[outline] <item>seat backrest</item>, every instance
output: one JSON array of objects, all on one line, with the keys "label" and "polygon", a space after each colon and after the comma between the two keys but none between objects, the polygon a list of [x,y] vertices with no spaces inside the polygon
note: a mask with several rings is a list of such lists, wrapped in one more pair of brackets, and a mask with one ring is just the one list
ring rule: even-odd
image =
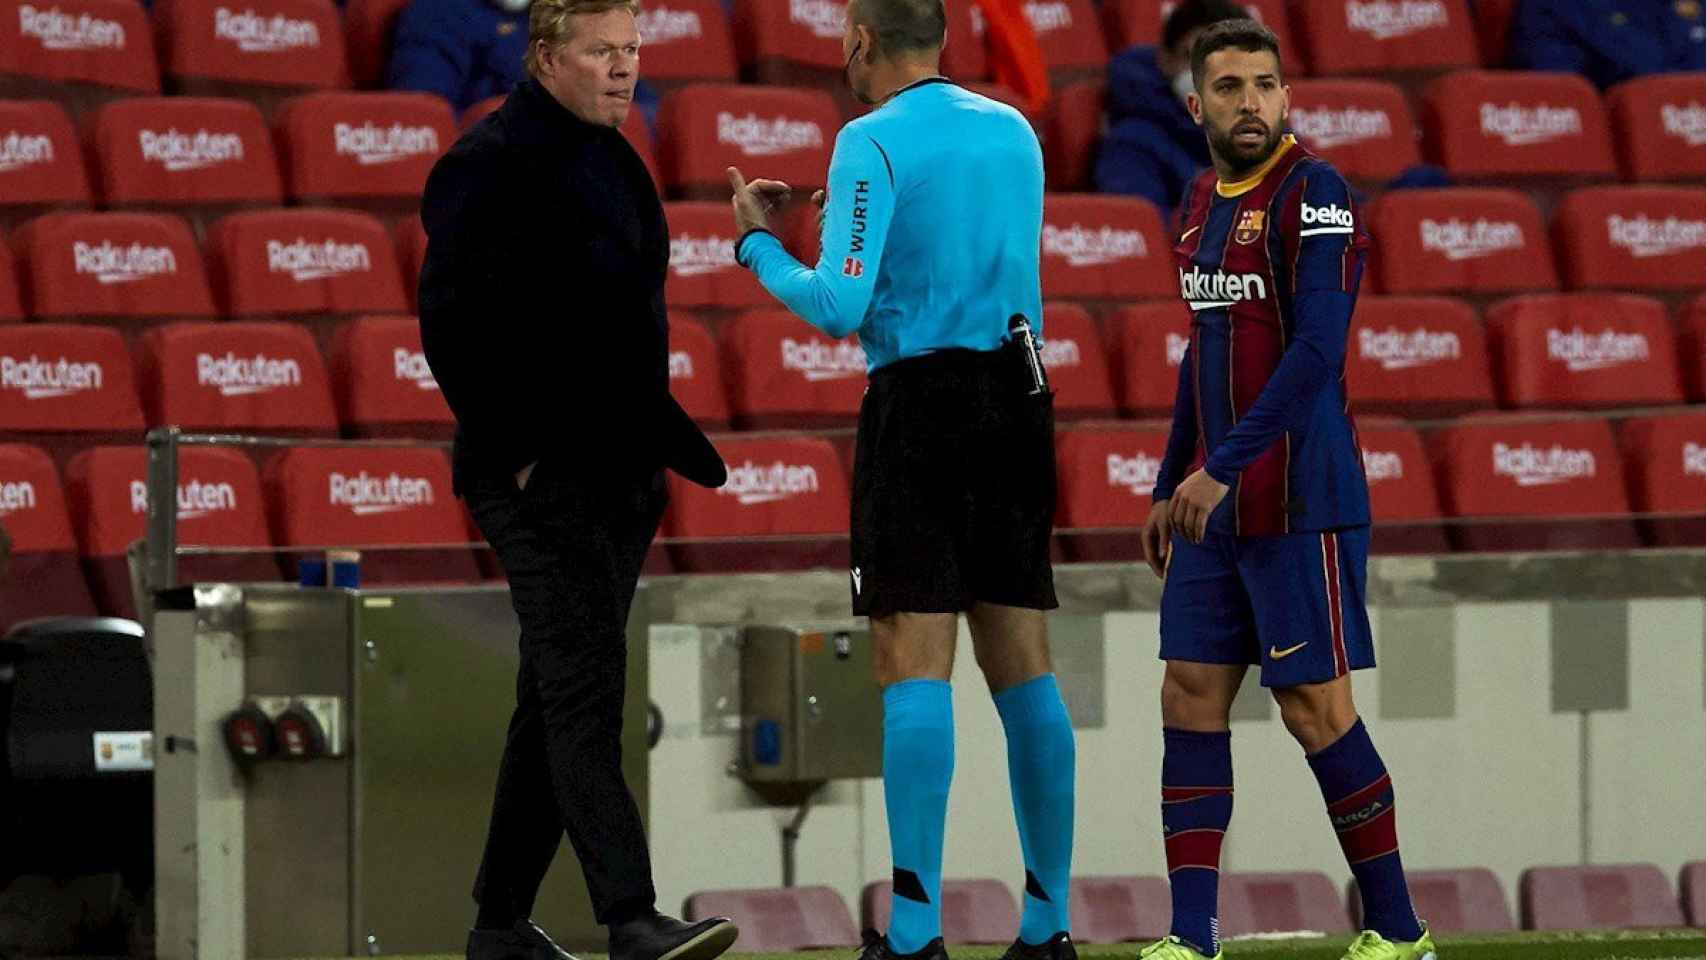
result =
[{"label": "seat backrest", "polygon": [[1348,931],[1349,924],[1344,905],[1330,878],[1319,872],[1272,873],[1222,873],[1220,880],[1221,936],[1309,930],[1331,934]]},{"label": "seat backrest", "polygon": [[94,615],[97,607],[78,563],[76,543],[58,473],[51,458],[39,448],[21,444],[0,444],[0,524],[12,542],[9,578],[0,582],[0,637],[16,623],[36,617],[54,615]]},{"label": "seat backrest", "polygon": [[1498,377],[1501,406],[1520,408],[1606,407],[1679,404],[1684,400],[1675,331],[1664,305],[1655,299],[1629,294],[1549,294],[1518,297],[1491,306],[1485,319]]},{"label": "seat backrest", "polygon": [[[1476,933],[1514,931],[1516,927],[1507,896],[1496,874],[1485,867],[1449,870],[1406,870],[1406,877],[1417,914],[1425,918],[1431,931],[1449,933]],[[1360,925],[1364,914],[1360,891],[1354,878],[1349,884],[1348,899],[1354,924]]]},{"label": "seat backrest", "polygon": [[699,423],[725,428],[730,420],[730,411],[720,351],[714,337],[699,318],[672,310],[669,317],[669,380],[671,392],[686,412]]},{"label": "seat backrest", "polygon": [[1180,367],[1191,341],[1191,312],[1182,300],[1130,305],[1121,308],[1109,319],[1113,379],[1121,412],[1127,415],[1171,417],[1175,403]]},{"label": "seat backrest", "polygon": [[[1117,54],[1134,45],[1160,45],[1166,20],[1179,5],[1177,0],[1108,0],[1102,4],[1105,33],[1113,53]],[[1302,72],[1302,51],[1291,42],[1291,18],[1287,9],[1287,0],[1239,0],[1239,5],[1276,34],[1283,52],[1288,74],[1294,75]]]},{"label": "seat backrest", "polygon": [[255,0],[238,11],[230,9],[223,0],[156,0],[155,16],[165,49],[162,61],[167,75],[290,88],[345,88],[350,82],[339,9],[319,0]]},{"label": "seat backrest", "polygon": [[1597,289],[1686,290],[1706,287],[1706,188],[1670,188],[1654,186],[1592,187],[1573,192],[1563,199],[1554,222],[1554,241],[1560,250],[1566,286],[1571,289]]},{"label": "seat backrest", "polygon": [[667,190],[676,192],[715,189],[727,192],[727,167],[742,166],[752,175],[761,163],[767,177],[782,180],[796,188],[809,190],[823,185],[840,117],[833,98],[826,92],[806,89],[728,84],[694,84],[666,94],[659,109],[658,124],[662,149],[659,163]]},{"label": "seat backrest", "polygon": [[109,205],[191,205],[240,202],[274,205],[282,200],[283,192],[273,141],[259,108],[250,102],[233,99],[184,97],[126,99],[105,105],[95,116],[92,139],[100,174],[102,196]]},{"label": "seat backrest", "polygon": [[737,421],[755,427],[819,426],[838,420],[849,424],[856,418],[866,385],[867,357],[854,338],[835,340],[817,330],[784,309],[768,309],[748,312],[723,322],[721,345],[733,415]]},{"label": "seat backrest", "polygon": [[160,86],[154,39],[146,8],[129,0],[57,0],[53,4],[40,6],[30,3],[8,4],[8,14],[0,18],[0,72],[51,81],[79,82],[144,94],[158,93]]},{"label": "seat backrest", "polygon": [[1045,200],[1042,239],[1042,292],[1047,299],[1111,300],[1178,297],[1178,287],[1172,264],[1171,245],[1154,204],[1138,198],[1085,194],[1049,194]]},{"label": "seat backrest", "polygon": [[349,68],[353,85],[363,89],[382,86],[398,17],[408,4],[408,0],[345,0],[343,22]]},{"label": "seat backrest", "polygon": [[829,70],[844,66],[841,45],[846,15],[846,4],[832,0],[736,0],[733,11],[734,38],[738,56],[743,65],[753,65],[764,61],[779,60]]},{"label": "seat backrest", "polygon": [[329,363],[341,423],[364,433],[392,424],[443,428],[429,431],[434,435],[446,434],[455,421],[425,357],[418,318],[411,316],[367,316],[354,319],[340,327],[334,336]]},{"label": "seat backrest", "polygon": [[941,64],[943,74],[960,82],[986,80],[990,72],[985,38],[987,25],[976,0],[945,0],[944,4],[947,21]]},{"label": "seat backrest", "polygon": [[[949,944],[995,944],[1009,942],[1019,922],[1018,907],[1013,895],[1004,883],[993,878],[945,879],[941,883],[941,928],[944,941]],[[870,929],[887,930],[892,904],[892,881],[879,881],[865,886],[861,896],[862,925]]]},{"label": "seat backrest", "polygon": [[417,214],[403,219],[394,226],[394,234],[399,257],[399,264],[403,272],[403,281],[410,304],[418,310],[418,292],[420,276],[427,248],[428,239],[421,217]]},{"label": "seat backrest", "polygon": [[1107,64],[1108,50],[1103,34],[1097,7],[1091,0],[1034,0],[1023,5],[1023,10],[1035,33],[1045,61],[1051,71],[1099,71]]},{"label": "seat backrest", "polygon": [[281,154],[290,196],[301,199],[417,198],[424,188],[426,178],[437,158],[454,143],[459,132],[451,106],[439,96],[421,93],[338,92],[322,91],[294,98],[282,104],[277,118]]},{"label": "seat backrest", "polygon": [[328,374],[311,332],[306,327],[283,323],[241,322],[237,323],[176,323],[150,329],[142,336],[139,365],[143,397],[151,426],[177,426],[193,430],[269,431],[281,430],[336,434],[338,423]]},{"label": "seat backrest", "polygon": [[1706,111],[1706,72],[1658,74],[1635,78],[1610,89],[1606,94],[1623,178],[1632,181],[1706,180]]},{"label": "seat backrest", "polygon": [[857,947],[861,941],[848,906],[834,888],[826,886],[707,891],[697,892],[687,896],[684,908],[685,919],[695,921],[717,916],[726,916],[735,920],[740,928],[739,938],[731,949],[737,952],[790,952],[814,949]]},{"label": "seat backrest", "polygon": [[1368,483],[1372,515],[1376,524],[1406,524],[1438,520],[1442,515],[1432,470],[1417,430],[1400,421],[1377,418],[1359,418],[1357,428],[1365,474]]},{"label": "seat backrest", "polygon": [[1706,861],[1697,861],[1684,864],[1680,876],[1680,885],[1682,905],[1689,924],[1697,928],[1706,928]]},{"label": "seat backrest", "polygon": [[1693,411],[1630,417],[1619,424],[1618,434],[1628,467],[1633,504],[1637,512],[1706,515],[1706,412]]},{"label": "seat backrest", "polygon": [[1690,398],[1697,402],[1706,401],[1706,293],[1703,293],[1681,308],[1679,320],[1681,355],[1684,359],[1684,376],[1689,388]]},{"label": "seat backrest", "polygon": [[99,433],[143,430],[143,419],[132,369],[131,357],[120,331],[95,326],[39,323],[0,326],[0,432]]},{"label": "seat backrest", "polygon": [[[177,514],[177,541],[180,546],[233,547],[265,547],[273,545],[263,501],[259,474],[251,458],[232,448],[186,447],[178,451]],[[148,517],[147,480],[148,452],[144,446],[100,446],[78,453],[66,470],[67,495],[83,555],[92,558],[122,557],[131,543],[146,536]]]},{"label": "seat backrest", "polygon": [[1467,302],[1445,297],[1363,296],[1358,301],[1347,351],[1346,372],[1349,396],[1354,409],[1417,416],[1432,416],[1493,407],[1490,363],[1482,324]]},{"label": "seat backrest", "polygon": [[1683,925],[1682,913],[1668,878],[1653,864],[1535,867],[1523,872],[1519,882],[1523,929],[1540,930],[1611,928],[1675,927]]},{"label": "seat backrest", "polygon": [[1097,145],[1103,134],[1106,91],[1105,83],[1098,79],[1073,83],[1053,91],[1043,138],[1048,189],[1060,191],[1092,190],[1091,180]]},{"label": "seat backrest", "polygon": [[1424,125],[1433,158],[1455,176],[1466,178],[1525,178],[1534,176],[1609,177],[1616,173],[1608,120],[1599,92],[1584,78],[1573,74],[1547,72],[1461,71],[1434,80],[1424,95]]},{"label": "seat backrest", "polygon": [[1557,289],[1558,280],[1548,236],[1537,207],[1523,193],[1477,187],[1392,192],[1381,198],[1373,212],[1373,230],[1376,240],[1372,260],[1382,293],[1424,293],[1459,292],[1480,294]]},{"label": "seat backrest", "polygon": [[731,22],[727,10],[719,0],[667,0],[663,3],[645,6],[635,20],[645,46],[645,76],[652,81],[686,81],[690,80],[733,81],[737,79],[737,62]]},{"label": "seat backrest", "polygon": [[1107,353],[1097,321],[1080,305],[1068,303],[1046,303],[1044,309],[1041,357],[1055,395],[1054,404],[1057,415],[1068,417],[1114,416],[1115,406]]},{"label": "seat backrest", "polygon": [[408,307],[392,239],[377,219],[354,211],[319,209],[248,211],[220,219],[210,233],[208,251],[216,290],[231,317],[302,314],[407,313]]},{"label": "seat backrest", "polygon": [[0,100],[0,205],[68,204],[85,205],[91,200],[90,184],[77,134],[62,106],[50,100]]},{"label": "seat backrest", "polygon": [[63,318],[91,319],[212,318],[216,313],[200,250],[187,224],[179,217],[157,214],[125,213],[51,213],[25,224],[13,240],[34,316],[46,319]]},{"label": "seat backrest", "polygon": [[10,245],[4,236],[0,234],[0,324],[18,322],[24,318],[24,310],[16,271]]},{"label": "seat backrest", "polygon": [[665,204],[666,216],[671,234],[669,271],[665,288],[666,301],[674,306],[731,308],[772,306],[774,301],[748,270],[736,263],[734,247],[737,238],[727,203],[706,201]]},{"label": "seat backrest", "polygon": [[1557,518],[1628,514],[1629,506],[1620,457],[1607,421],[1587,418],[1521,419],[1474,418],[1430,433],[1426,442],[1438,477],[1442,502],[1451,516],[1471,518],[1552,516]]},{"label": "seat backrest", "polygon": [[1417,2],[1382,0],[1297,0],[1291,5],[1296,28],[1300,31],[1312,70],[1316,75],[1372,74],[1460,69],[1480,64],[1469,5],[1465,0],[1424,0]]},{"label": "seat backrest", "polygon": [[796,437],[775,439],[728,438],[717,444],[730,470],[727,484],[714,490],[698,487],[671,473],[671,503],[665,526],[674,537],[748,537],[778,535],[844,534],[848,526],[849,495],[844,466],[831,443],[821,438]]},{"label": "seat backrest", "polygon": [[1420,162],[1416,125],[1402,88],[1387,81],[1359,79],[1302,79],[1292,81],[1291,127],[1302,142],[1331,163],[1340,173],[1354,180],[1385,182],[1396,178],[1408,168]]},{"label": "seat backrest", "polygon": [[1152,940],[1166,935],[1170,927],[1171,903],[1168,885],[1163,878],[1151,876],[1086,876],[1072,878],[1069,895],[1074,939],[1082,943],[1107,944]]},{"label": "seat backrest", "polygon": [[1060,431],[1056,438],[1059,500],[1057,527],[1062,531],[1105,528],[1135,527],[1143,523],[1166,449],[1168,433],[1164,425],[1119,424],[1078,427]]}]

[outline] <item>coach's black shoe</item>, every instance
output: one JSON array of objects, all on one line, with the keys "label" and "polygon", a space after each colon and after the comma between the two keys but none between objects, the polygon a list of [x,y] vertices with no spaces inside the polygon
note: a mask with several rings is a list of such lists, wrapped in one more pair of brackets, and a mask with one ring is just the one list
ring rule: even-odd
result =
[{"label": "coach's black shoe", "polygon": [[529,920],[519,920],[511,929],[493,930],[474,929],[470,933],[466,953],[467,960],[577,960],[558,945],[540,928]]},{"label": "coach's black shoe", "polygon": [[610,927],[609,960],[713,960],[729,949],[738,937],[738,928],[729,918],[717,917],[690,924],[662,914],[654,913],[647,916]]},{"label": "coach's black shoe", "polygon": [[1030,945],[1017,938],[1003,956],[1002,960],[1077,960],[1076,948],[1068,932],[1063,931],[1055,934],[1042,944]]},{"label": "coach's black shoe", "polygon": [[863,944],[858,960],[949,960],[942,938],[935,938],[918,951],[910,954],[903,954],[895,952],[884,934],[869,929],[862,934]]}]

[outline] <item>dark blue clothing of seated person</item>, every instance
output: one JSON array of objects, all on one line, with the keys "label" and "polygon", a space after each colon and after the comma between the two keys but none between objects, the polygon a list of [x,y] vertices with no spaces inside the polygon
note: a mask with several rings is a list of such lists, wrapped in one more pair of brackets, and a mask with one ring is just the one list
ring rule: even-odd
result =
[{"label": "dark blue clothing of seated person", "polygon": [[508,93],[525,76],[523,64],[529,36],[528,0],[413,0],[399,17],[388,70],[387,86],[393,89],[434,93],[447,98],[458,113],[487,98]]},{"label": "dark blue clothing of seated person", "polygon": [[1632,78],[1657,73],[1706,70],[1706,11],[1701,0],[1523,0],[1513,20],[1509,36],[1511,65],[1519,69],[1581,73],[1602,90]]}]

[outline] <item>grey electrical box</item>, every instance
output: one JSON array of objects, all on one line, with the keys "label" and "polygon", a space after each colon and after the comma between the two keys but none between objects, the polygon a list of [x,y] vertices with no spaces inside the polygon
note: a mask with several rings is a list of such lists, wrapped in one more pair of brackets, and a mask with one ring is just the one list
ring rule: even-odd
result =
[{"label": "grey electrical box", "polygon": [[767,783],[801,782],[880,777],[882,770],[882,692],[874,677],[872,645],[868,630],[753,625],[743,630],[741,649],[742,738],[741,775],[748,781]]}]

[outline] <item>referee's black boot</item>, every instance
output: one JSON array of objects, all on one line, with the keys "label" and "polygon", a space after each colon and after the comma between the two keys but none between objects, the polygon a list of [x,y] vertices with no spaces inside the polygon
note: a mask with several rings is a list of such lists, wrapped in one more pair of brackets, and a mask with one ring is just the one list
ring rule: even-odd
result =
[{"label": "referee's black boot", "polygon": [[738,928],[729,918],[717,917],[690,923],[654,912],[645,916],[610,926],[609,960],[714,960],[730,948],[738,937]]},{"label": "referee's black boot", "polygon": [[1077,953],[1070,935],[1063,931],[1055,934],[1042,944],[1032,945],[1016,939],[1003,956],[1002,960],[1077,960]]},{"label": "referee's black boot", "polygon": [[577,960],[557,945],[541,928],[527,920],[518,920],[512,928],[493,930],[474,929],[470,933],[466,954],[467,960]]},{"label": "referee's black boot", "polygon": [[862,935],[863,945],[857,960],[949,960],[942,937],[935,938],[918,951],[908,954],[901,954],[895,951],[885,935],[872,930],[865,930]]}]

